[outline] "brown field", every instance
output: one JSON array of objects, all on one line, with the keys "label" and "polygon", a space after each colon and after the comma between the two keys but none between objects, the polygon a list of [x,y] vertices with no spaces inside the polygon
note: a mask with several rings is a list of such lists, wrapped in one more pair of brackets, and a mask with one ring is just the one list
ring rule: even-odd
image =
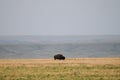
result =
[{"label": "brown field", "polygon": [[44,59],[0,59],[0,80],[120,80],[120,58],[72,58],[70,59],[62,60]]},{"label": "brown field", "polygon": [[96,64],[100,65],[107,64],[119,65],[120,63],[120,58],[70,58],[65,60],[61,60],[47,59],[0,59],[0,66],[3,65],[9,65],[7,64],[15,65],[19,65],[24,64],[28,65],[37,64],[56,64],[60,63],[67,64],[67,63],[70,64],[74,63],[72,64]]}]

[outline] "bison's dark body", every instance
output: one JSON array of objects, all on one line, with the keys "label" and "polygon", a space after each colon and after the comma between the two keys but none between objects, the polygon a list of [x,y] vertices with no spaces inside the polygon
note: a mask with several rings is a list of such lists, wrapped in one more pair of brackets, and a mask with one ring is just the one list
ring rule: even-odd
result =
[{"label": "bison's dark body", "polygon": [[58,59],[59,60],[65,60],[65,56],[62,55],[62,54],[58,54],[54,56],[54,60]]}]

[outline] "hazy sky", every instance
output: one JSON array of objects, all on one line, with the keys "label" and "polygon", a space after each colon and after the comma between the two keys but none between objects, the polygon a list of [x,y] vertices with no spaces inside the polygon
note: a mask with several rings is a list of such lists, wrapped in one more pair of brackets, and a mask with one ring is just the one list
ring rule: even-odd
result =
[{"label": "hazy sky", "polygon": [[120,36],[120,0],[0,0],[0,35],[110,35],[108,34],[112,35],[119,34]]}]

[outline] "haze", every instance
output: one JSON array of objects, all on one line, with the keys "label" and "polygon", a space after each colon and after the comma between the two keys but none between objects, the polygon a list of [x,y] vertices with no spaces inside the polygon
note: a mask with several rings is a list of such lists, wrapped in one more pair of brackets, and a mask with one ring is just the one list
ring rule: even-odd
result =
[{"label": "haze", "polygon": [[0,0],[0,35],[120,35],[120,0]]}]

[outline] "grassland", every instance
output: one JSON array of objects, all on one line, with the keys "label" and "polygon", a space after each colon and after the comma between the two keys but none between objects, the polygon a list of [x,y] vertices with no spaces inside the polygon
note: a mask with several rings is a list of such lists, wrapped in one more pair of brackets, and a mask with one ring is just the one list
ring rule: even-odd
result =
[{"label": "grassland", "polygon": [[0,80],[120,80],[120,58],[77,58],[75,59],[67,59],[63,61],[56,60],[50,59],[0,59]]}]

